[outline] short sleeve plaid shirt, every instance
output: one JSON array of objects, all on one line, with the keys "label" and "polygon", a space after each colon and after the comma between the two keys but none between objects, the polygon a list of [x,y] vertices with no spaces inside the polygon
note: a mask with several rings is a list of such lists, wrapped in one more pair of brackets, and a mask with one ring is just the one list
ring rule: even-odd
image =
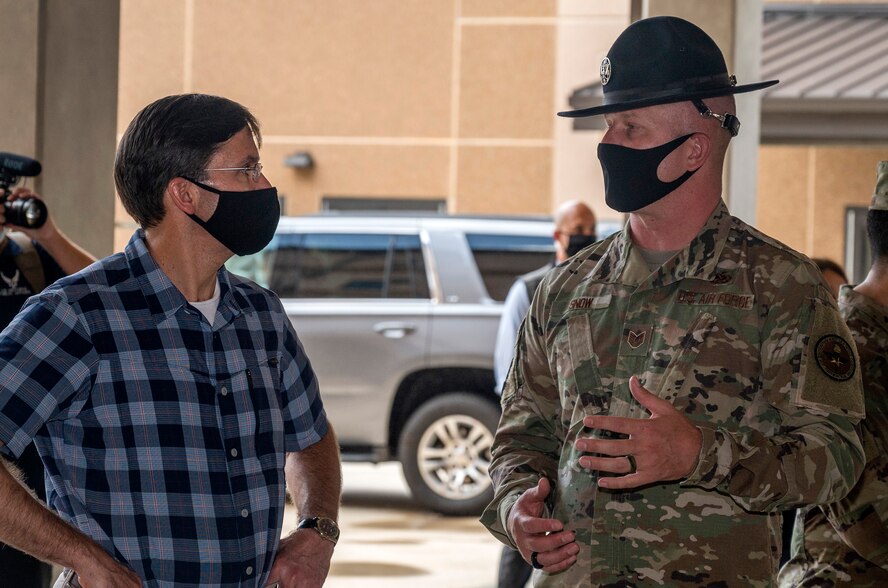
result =
[{"label": "short sleeve plaid shirt", "polygon": [[221,296],[213,327],[183,297],[149,255],[142,231],[136,232],[125,250],[57,283],[30,300],[0,337],[0,440],[5,454],[17,457],[33,437],[47,469],[47,501],[50,507],[142,577],[145,586],[263,586],[271,567],[281,532],[285,499],[284,453],[299,451],[319,441],[327,432],[327,421],[312,368],[276,296],[221,269],[218,274]]}]

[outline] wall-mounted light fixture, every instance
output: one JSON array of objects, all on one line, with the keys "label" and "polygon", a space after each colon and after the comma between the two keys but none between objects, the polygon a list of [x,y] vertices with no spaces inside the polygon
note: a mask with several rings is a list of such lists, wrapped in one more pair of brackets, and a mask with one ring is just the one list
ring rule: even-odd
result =
[{"label": "wall-mounted light fixture", "polygon": [[314,161],[312,155],[306,151],[299,151],[290,155],[285,158],[284,165],[288,167],[300,170],[308,170],[314,168]]}]

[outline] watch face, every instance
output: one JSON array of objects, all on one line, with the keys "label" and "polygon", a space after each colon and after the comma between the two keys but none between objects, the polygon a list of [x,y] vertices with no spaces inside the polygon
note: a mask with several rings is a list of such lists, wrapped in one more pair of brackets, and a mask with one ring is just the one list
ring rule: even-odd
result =
[{"label": "watch face", "polygon": [[339,530],[335,522],[330,519],[326,518],[319,518],[317,523],[318,529],[323,536],[327,536],[333,539],[337,538],[339,534]]}]

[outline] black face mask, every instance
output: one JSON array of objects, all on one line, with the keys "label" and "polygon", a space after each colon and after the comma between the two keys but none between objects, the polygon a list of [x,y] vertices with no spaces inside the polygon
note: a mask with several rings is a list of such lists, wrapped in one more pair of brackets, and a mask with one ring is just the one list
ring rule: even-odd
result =
[{"label": "black face mask", "polygon": [[581,250],[597,241],[597,236],[594,234],[590,235],[580,234],[573,234],[569,236],[568,246],[565,251],[568,257],[571,257],[577,254]]},{"label": "black face mask", "polygon": [[598,155],[604,176],[606,202],[609,207],[620,212],[633,212],[659,200],[676,189],[697,171],[686,171],[682,176],[671,182],[662,182],[657,176],[657,170],[661,162],[673,151],[693,135],[689,134],[677,138],[662,145],[647,149],[636,149],[613,144],[601,143],[598,147]]},{"label": "black face mask", "polygon": [[223,191],[186,177],[184,178],[203,189],[219,195],[217,207],[211,217],[205,221],[193,214],[187,215],[223,245],[236,254],[242,256],[258,252],[268,244],[273,237],[280,218],[280,207],[276,187],[244,191]]}]

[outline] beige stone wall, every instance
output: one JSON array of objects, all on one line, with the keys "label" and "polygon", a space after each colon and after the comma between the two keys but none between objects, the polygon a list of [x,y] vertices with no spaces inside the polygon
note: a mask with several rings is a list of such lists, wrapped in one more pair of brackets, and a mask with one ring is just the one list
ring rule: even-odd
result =
[{"label": "beige stone wall", "polygon": [[696,0],[649,0],[647,16],[676,16],[696,23],[706,30],[722,51],[728,65],[733,63],[733,46],[734,32],[733,7],[723,0],[717,2]]},{"label": "beige stone wall", "polygon": [[0,103],[3,107],[0,111],[0,127],[2,131],[2,142],[0,151],[34,157],[38,156],[39,137],[38,126],[38,110],[35,106],[39,100],[39,53],[40,49],[39,26],[40,11],[37,3],[26,3],[15,0],[0,0],[0,10],[7,33],[4,42],[4,60],[15,67],[5,68],[0,79]]},{"label": "beige stone wall", "polygon": [[[578,197],[589,201],[602,219],[620,219],[604,205],[602,179],[596,153],[600,132],[573,132],[570,120],[553,116],[566,108],[571,91],[596,79],[600,59],[629,20],[629,0],[330,0],[129,0],[121,3],[119,133],[145,104],[167,94],[192,91],[222,94],[248,105],[263,123],[264,143],[262,153],[268,176],[284,196],[288,215],[319,211],[323,197],[444,199],[451,213],[547,213],[560,202]],[[757,226],[806,253],[842,259],[844,206],[867,200],[875,162],[885,154],[879,148],[766,146],[761,149]],[[309,171],[285,168],[284,158],[297,151],[310,151],[316,166]],[[120,249],[133,229],[132,221],[118,208],[114,246]],[[706,20],[711,34],[730,38],[730,21],[712,30],[718,17],[694,13],[683,16]],[[681,13],[682,7],[700,4],[660,0],[657,10]]]},{"label": "beige stone wall", "polygon": [[[449,149],[443,146],[367,144],[331,144],[269,143],[262,148],[262,157],[271,169],[268,176],[285,198],[286,212],[291,215],[306,214],[321,210],[321,196],[395,198],[416,198],[441,196],[447,193],[448,179]],[[282,162],[292,151],[308,150],[319,163],[311,170],[299,171],[283,167]]]},{"label": "beige stone wall", "polygon": [[767,4],[884,4],[884,0],[772,0],[767,0]]},{"label": "beige stone wall", "polygon": [[535,139],[540,140],[551,140],[554,115],[550,108],[553,98],[555,29],[551,24],[495,24],[479,19],[461,27],[458,118],[459,116],[459,138]]},{"label": "beige stone wall", "polygon": [[557,0],[462,0],[461,15],[465,17],[546,17],[556,15]]},{"label": "beige stone wall", "polygon": [[[262,122],[264,141],[262,153],[266,174],[285,197],[286,214],[317,212],[324,197],[444,199],[450,213],[547,213],[561,200],[584,197],[603,207],[594,135],[570,133],[568,121],[555,120],[554,111],[565,108],[568,91],[592,79],[604,50],[628,21],[628,0],[339,0],[295,2],[284,0],[128,0],[121,5],[119,133],[141,107],[166,94],[194,91],[224,95],[247,105]],[[316,164],[312,170],[295,170],[283,166],[286,155],[308,150]],[[133,227],[126,214],[118,209],[116,245],[121,248]]]},{"label": "beige stone wall", "polygon": [[[555,102],[551,111],[571,110],[567,100],[573,91],[597,79],[601,61],[616,37],[630,22],[629,3],[600,0],[561,0],[559,7],[556,58]],[[555,131],[553,153],[553,208],[562,202],[579,198],[590,203],[599,219],[620,220],[622,215],[608,208],[604,202],[603,179],[597,156],[597,146],[603,133],[595,131],[573,132],[572,119],[554,117]]]},{"label": "beige stone wall", "polygon": [[809,191],[811,168],[809,160],[809,152],[808,148],[777,146],[767,146],[760,149],[759,176],[758,222],[756,224],[759,229],[790,246],[802,252],[807,247]]},{"label": "beige stone wall", "polygon": [[844,265],[845,229],[845,213],[848,206],[868,206],[874,188],[876,163],[885,158],[888,151],[885,146],[763,146],[761,150],[758,200],[759,212],[757,225],[761,230],[812,257],[826,257]]},{"label": "beige stone wall", "polygon": [[40,160],[43,172],[35,178],[23,179],[24,184],[42,194],[57,225],[82,247],[99,257],[112,252],[113,209],[115,199],[111,181],[118,87],[116,72],[119,41],[118,0],[0,0],[0,21],[3,25],[3,65],[0,69],[0,151],[15,153]]},{"label": "beige stone wall", "polygon": [[[757,226],[763,231],[812,257],[825,257],[844,265],[846,231],[845,222],[846,209],[851,206],[868,206],[874,187],[876,162],[888,158],[888,150],[885,145],[831,145],[766,145],[761,147],[759,161]],[[884,4],[874,0],[765,0],[765,4]]]}]

